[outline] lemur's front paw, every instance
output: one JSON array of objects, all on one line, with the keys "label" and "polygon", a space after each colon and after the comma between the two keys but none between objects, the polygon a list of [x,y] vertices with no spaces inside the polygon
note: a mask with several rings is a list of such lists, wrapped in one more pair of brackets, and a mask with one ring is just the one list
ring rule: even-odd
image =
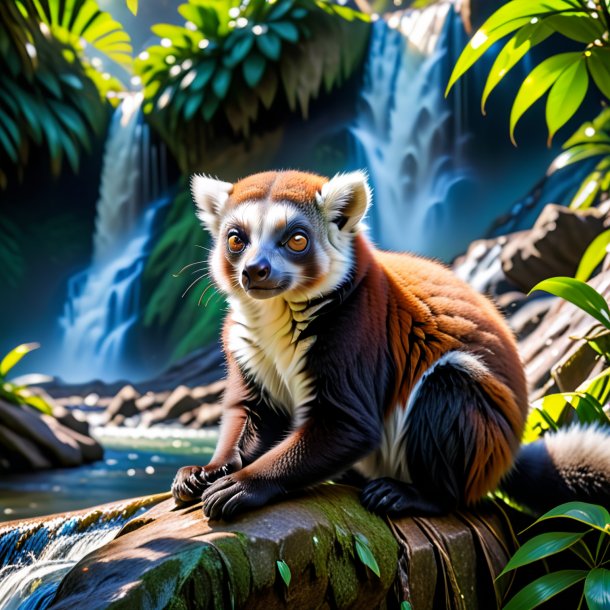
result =
[{"label": "lemur's front paw", "polygon": [[237,469],[237,465],[230,463],[226,463],[216,466],[212,464],[204,467],[200,466],[187,466],[179,469],[172,484],[171,490],[173,495],[177,502],[182,503],[187,503],[199,500],[204,490],[217,480],[227,475]]},{"label": "lemur's front paw", "polygon": [[243,476],[241,471],[218,480],[206,489],[202,496],[204,514],[211,519],[223,519],[227,520],[248,509],[264,505],[275,496],[279,495],[280,491],[271,483]]}]

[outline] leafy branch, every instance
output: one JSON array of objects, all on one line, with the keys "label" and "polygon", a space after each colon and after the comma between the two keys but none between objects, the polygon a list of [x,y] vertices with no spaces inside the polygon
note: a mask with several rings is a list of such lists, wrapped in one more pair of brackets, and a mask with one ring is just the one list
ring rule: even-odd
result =
[{"label": "leafy branch", "polygon": [[585,46],[579,51],[560,53],[546,58],[529,73],[520,86],[513,103],[510,119],[510,138],[516,145],[515,128],[524,113],[538,100],[548,93],[546,105],[546,118],[549,146],[557,131],[574,115],[584,101],[591,79],[606,99],[610,99],[610,48],[608,38],[610,19],[605,0],[598,0],[592,3],[579,0],[512,0],[496,11],[474,35],[458,59],[449,81],[446,92],[495,44],[507,36],[513,34],[498,54],[488,75],[481,101],[483,113],[489,95],[524,56],[533,48],[555,34]]}]

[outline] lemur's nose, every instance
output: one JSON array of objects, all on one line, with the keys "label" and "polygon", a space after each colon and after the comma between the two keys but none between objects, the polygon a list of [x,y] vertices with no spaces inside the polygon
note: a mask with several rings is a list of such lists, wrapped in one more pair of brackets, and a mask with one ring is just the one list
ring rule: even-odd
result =
[{"label": "lemur's nose", "polygon": [[250,262],[246,265],[243,271],[243,276],[245,287],[254,287],[259,282],[264,282],[269,277],[271,270],[271,266],[267,258],[263,257]]}]

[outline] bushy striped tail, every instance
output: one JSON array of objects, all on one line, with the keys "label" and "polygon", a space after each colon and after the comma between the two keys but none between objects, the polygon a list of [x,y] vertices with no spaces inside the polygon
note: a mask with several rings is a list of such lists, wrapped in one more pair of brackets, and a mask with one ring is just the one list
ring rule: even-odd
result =
[{"label": "bushy striped tail", "polygon": [[543,439],[522,447],[512,469],[501,483],[501,489],[517,502],[540,514],[560,504],[571,501],[581,501],[599,504],[610,509],[610,427],[591,426],[587,427],[577,425],[545,436]]}]

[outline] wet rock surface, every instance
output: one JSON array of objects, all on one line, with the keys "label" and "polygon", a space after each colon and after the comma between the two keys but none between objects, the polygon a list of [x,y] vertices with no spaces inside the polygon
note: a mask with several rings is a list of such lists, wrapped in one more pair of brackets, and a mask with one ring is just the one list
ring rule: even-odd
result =
[{"label": "wet rock surface", "polygon": [[26,405],[16,405],[0,400],[0,472],[15,472],[25,470],[73,466],[101,459],[103,454],[101,446],[88,435],[86,427],[68,414],[60,412],[59,418],[48,415]]},{"label": "wet rock surface", "polygon": [[[556,276],[574,276],[580,260],[589,243],[610,225],[607,202],[598,208],[583,211],[547,204],[531,230],[518,232],[492,239],[475,241],[466,253],[454,262],[455,272],[478,290],[491,296],[499,305],[519,339],[519,349],[524,363],[532,401],[549,393],[574,390],[582,383],[601,371],[605,366],[603,360],[583,341],[576,338],[588,335],[599,327],[595,320],[574,305],[542,292],[537,292],[528,297],[527,292],[541,280]],[[610,269],[607,261],[589,283],[607,298],[610,297]]]},{"label": "wet rock surface", "polygon": [[[498,515],[488,506],[479,514],[458,514],[440,518],[404,518],[389,523],[367,512],[359,503],[356,489],[338,485],[322,485],[306,493],[246,514],[231,523],[204,520],[200,504],[178,509],[172,500],[165,501],[125,526],[113,541],[89,554],[71,569],[61,584],[50,608],[231,608],[324,608],[367,609],[393,607],[408,599],[420,609],[439,607],[442,599],[473,610],[494,607],[493,579],[506,560],[506,532]],[[356,538],[365,539],[379,567],[379,577],[359,559]],[[291,573],[290,586],[282,580],[276,562],[285,561]]]}]

